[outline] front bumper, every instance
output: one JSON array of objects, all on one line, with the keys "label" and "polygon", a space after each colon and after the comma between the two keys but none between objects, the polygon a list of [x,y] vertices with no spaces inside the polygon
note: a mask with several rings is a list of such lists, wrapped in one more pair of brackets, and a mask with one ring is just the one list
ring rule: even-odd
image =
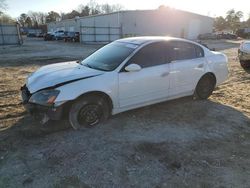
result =
[{"label": "front bumper", "polygon": [[62,106],[56,107],[49,107],[36,104],[32,103],[25,103],[23,104],[25,108],[30,114],[36,118],[36,119],[41,120],[45,118],[47,118],[53,120],[58,120],[62,118],[63,107]]},{"label": "front bumper", "polygon": [[57,107],[51,106],[45,106],[33,103],[30,103],[29,100],[32,94],[29,92],[28,88],[24,85],[21,89],[22,102],[26,110],[33,116],[40,121],[44,123],[48,120],[50,119],[53,120],[58,120],[62,118],[63,107],[62,105]]}]

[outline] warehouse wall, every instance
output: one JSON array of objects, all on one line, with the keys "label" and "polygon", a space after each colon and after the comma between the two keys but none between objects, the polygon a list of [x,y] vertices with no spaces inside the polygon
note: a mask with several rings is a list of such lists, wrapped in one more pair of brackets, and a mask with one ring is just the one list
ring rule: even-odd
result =
[{"label": "warehouse wall", "polygon": [[84,42],[107,42],[115,40],[120,38],[120,13],[112,13],[114,14],[100,15],[88,17],[85,18],[80,20],[81,34],[81,41]]},{"label": "warehouse wall", "polygon": [[139,35],[154,35],[167,36],[182,37],[191,39],[195,39],[199,34],[212,32],[213,24],[213,19],[211,18],[190,13],[168,8],[170,9],[164,10],[154,10],[132,11],[126,11],[122,13],[122,24],[123,34],[128,36]]},{"label": "warehouse wall", "polygon": [[126,11],[122,11],[118,13],[114,13],[103,15],[98,15],[75,19],[65,20],[60,22],[56,22],[48,24],[48,31],[64,30],[67,31],[77,31],[81,33],[81,42],[106,42],[115,40],[121,37],[136,36],[156,35],[163,36],[170,36],[186,38],[191,39],[196,39],[199,34],[210,33],[212,32],[213,24],[213,19],[209,17],[178,10],[169,8],[168,9],[158,10],[144,10]]}]

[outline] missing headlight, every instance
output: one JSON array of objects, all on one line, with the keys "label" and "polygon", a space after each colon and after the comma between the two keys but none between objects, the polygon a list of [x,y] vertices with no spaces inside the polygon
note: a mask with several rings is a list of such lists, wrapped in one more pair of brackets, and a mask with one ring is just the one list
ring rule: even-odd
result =
[{"label": "missing headlight", "polygon": [[56,100],[56,98],[60,92],[61,91],[57,90],[51,89],[53,90],[43,90],[36,93],[32,95],[30,99],[29,100],[30,103],[33,103],[42,105],[49,106],[53,105],[55,100]]}]

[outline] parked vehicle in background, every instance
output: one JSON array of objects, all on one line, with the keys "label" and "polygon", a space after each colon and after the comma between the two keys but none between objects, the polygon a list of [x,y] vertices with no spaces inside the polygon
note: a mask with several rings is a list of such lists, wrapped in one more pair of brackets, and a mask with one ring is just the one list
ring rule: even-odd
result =
[{"label": "parked vehicle in background", "polygon": [[44,40],[46,41],[50,41],[55,39],[54,33],[50,32],[46,33],[44,35]]},{"label": "parked vehicle in background", "polygon": [[36,37],[36,33],[29,33],[28,32],[27,37]]},{"label": "parked vehicle in background", "polygon": [[228,33],[220,33],[222,34],[218,34],[218,39],[231,39],[231,40],[239,38],[238,37],[238,36],[234,34]]},{"label": "parked vehicle in background", "polygon": [[213,33],[208,33],[204,34],[200,34],[198,37],[199,40],[213,40],[217,39],[217,35]]},{"label": "parked vehicle in background", "polygon": [[245,41],[243,42],[242,42],[239,49],[238,50],[238,55],[240,63],[243,68],[250,68],[250,41]]},{"label": "parked vehicle in background", "polygon": [[57,30],[59,31],[54,32],[54,39],[57,40],[63,40],[66,33],[64,32],[66,31],[61,30]]},{"label": "parked vehicle in background", "polygon": [[37,32],[36,37],[40,38],[44,37],[44,33],[40,32],[42,33],[38,33]]},{"label": "parked vehicle in background", "polygon": [[221,84],[227,79],[228,73],[228,60],[226,56],[219,52],[213,52],[199,44],[188,40],[176,38],[164,37],[137,37],[117,40],[101,48],[85,59],[79,62],[69,62],[53,64],[42,67],[28,77],[25,85],[21,88],[23,103],[27,110],[32,114],[40,118],[44,122],[50,119],[56,120],[66,116],[69,120],[73,128],[77,129],[82,126],[91,127],[108,118],[110,114],[115,114],[140,107],[186,96],[194,96],[199,99],[207,99],[212,93],[215,87]]},{"label": "parked vehicle in background", "polygon": [[67,33],[64,37],[64,41],[67,42],[79,42],[80,40],[80,33],[78,32],[67,32]]},{"label": "parked vehicle in background", "polygon": [[250,38],[250,28],[242,28],[244,29],[240,29],[236,32],[239,37],[246,38]]}]

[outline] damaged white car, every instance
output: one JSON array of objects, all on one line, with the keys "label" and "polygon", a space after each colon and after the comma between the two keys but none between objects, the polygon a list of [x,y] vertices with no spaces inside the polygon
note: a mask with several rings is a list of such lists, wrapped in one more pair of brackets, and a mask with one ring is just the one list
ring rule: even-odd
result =
[{"label": "damaged white car", "polygon": [[225,81],[228,75],[228,62],[227,58],[224,54],[217,52],[213,52],[197,43],[182,39],[165,37],[137,37],[117,40],[103,47],[82,61],[61,63],[53,64],[42,67],[28,77],[25,85],[21,88],[23,103],[27,110],[32,114],[40,118],[45,122],[50,119],[56,120],[67,117],[73,128],[77,129],[82,126],[91,127],[106,119],[110,116],[124,111],[181,97],[194,95],[198,99],[207,99],[212,93],[215,87]]}]

